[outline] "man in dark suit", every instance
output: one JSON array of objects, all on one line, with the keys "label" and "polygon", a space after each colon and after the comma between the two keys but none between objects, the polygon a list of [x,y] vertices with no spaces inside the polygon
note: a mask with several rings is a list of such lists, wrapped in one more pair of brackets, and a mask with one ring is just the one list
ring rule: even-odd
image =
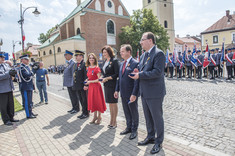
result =
[{"label": "man in dark suit", "polygon": [[74,90],[72,89],[73,83],[73,67],[75,63],[72,58],[73,57],[73,53],[67,50],[66,49],[64,56],[66,60],[66,66],[64,70],[64,73],[63,86],[66,86],[68,90],[69,95],[72,105],[72,109],[68,111],[69,113],[73,114],[78,112],[79,110],[78,96]]},{"label": "man in dark suit", "polygon": [[122,45],[120,51],[120,53],[121,57],[125,60],[123,61],[120,67],[119,74],[119,79],[117,80],[116,87],[114,95],[115,98],[118,98],[118,92],[120,91],[121,96],[122,100],[122,104],[126,120],[126,124],[127,126],[125,130],[120,133],[120,135],[124,135],[130,133],[131,133],[130,137],[128,138],[131,140],[137,137],[137,131],[139,123],[138,104],[139,80],[135,80],[131,79],[128,75],[133,72],[134,69],[138,67],[138,63],[131,55],[132,51],[132,47],[128,44],[126,45]]},{"label": "man in dark suit", "polygon": [[[140,43],[142,47],[145,52],[141,57],[138,69],[134,70],[135,76],[131,77],[134,79],[139,79],[139,85],[142,102],[146,123],[147,130],[148,134],[144,141],[138,142],[138,145],[146,145],[150,143],[154,143],[155,144],[152,149],[150,153],[153,154],[157,153],[161,150],[164,137],[164,129],[163,112],[162,105],[166,91],[165,86],[164,75],[165,57],[163,52],[155,46],[156,42],[155,35],[150,32],[145,32],[142,36]],[[157,138],[154,137],[157,132]]]},{"label": "man in dark suit", "polygon": [[87,97],[86,92],[83,88],[84,86],[84,82],[87,78],[87,75],[85,63],[83,59],[84,59],[84,52],[79,50],[75,50],[75,58],[76,62],[73,67],[73,84],[74,82],[72,89],[76,92],[82,107],[82,114],[78,116],[78,118],[83,119],[88,117],[87,102]]}]

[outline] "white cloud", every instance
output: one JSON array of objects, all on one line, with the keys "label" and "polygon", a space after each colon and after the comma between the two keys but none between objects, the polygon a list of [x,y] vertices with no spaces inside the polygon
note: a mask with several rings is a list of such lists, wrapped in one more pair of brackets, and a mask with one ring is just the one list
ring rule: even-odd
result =
[{"label": "white cloud", "polygon": [[51,2],[50,5],[51,7],[55,7],[62,8],[62,7],[61,3],[57,0],[55,0]]}]

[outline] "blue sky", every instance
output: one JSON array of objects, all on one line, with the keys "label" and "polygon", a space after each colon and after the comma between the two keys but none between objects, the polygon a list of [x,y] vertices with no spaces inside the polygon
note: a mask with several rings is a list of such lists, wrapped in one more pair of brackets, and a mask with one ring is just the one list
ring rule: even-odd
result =
[{"label": "blue sky", "polygon": [[[12,52],[12,40],[16,41],[21,40],[20,33],[20,27],[17,22],[20,18],[20,4],[21,2],[24,8],[31,6],[37,6],[41,14],[37,18],[31,13],[35,9],[30,9],[26,11],[24,17],[25,17],[24,28],[26,39],[25,43],[30,42],[34,44],[39,44],[37,39],[40,33],[46,33],[48,29],[49,29],[62,21],[62,19],[68,15],[76,6],[76,0],[0,0],[0,36],[3,40],[3,46],[1,47],[1,51]],[[174,0],[175,32],[176,36],[178,33],[181,37],[187,34],[194,35],[199,35],[203,31],[210,26],[215,22],[225,15],[225,11],[229,9],[232,14],[235,9],[235,1],[233,0]],[[142,0],[121,0],[129,12],[132,15],[132,10],[141,9],[142,7]],[[21,45],[16,45],[15,51],[21,50]]]}]

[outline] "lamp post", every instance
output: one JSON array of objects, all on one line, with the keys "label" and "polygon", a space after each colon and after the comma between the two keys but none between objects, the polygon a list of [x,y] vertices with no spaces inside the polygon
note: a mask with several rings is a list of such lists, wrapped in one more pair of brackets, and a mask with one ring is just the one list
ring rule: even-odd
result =
[{"label": "lamp post", "polygon": [[14,41],[13,39],[13,50],[12,57],[13,55],[13,60],[14,66],[16,64],[15,55],[15,47],[16,43],[22,44],[21,43],[21,41]]},{"label": "lamp post", "polygon": [[2,37],[0,40],[0,50],[1,52],[1,47],[3,44]]},{"label": "lamp post", "polygon": [[18,22],[21,26],[21,32],[22,46],[22,53],[24,53],[24,37],[25,39],[23,28],[24,19],[24,15],[25,11],[31,8],[35,8],[35,9],[32,13],[37,17],[40,13],[37,9],[37,7],[31,6],[32,7],[27,7],[26,10],[25,8],[23,12],[22,9],[22,4],[20,4],[20,20]]}]

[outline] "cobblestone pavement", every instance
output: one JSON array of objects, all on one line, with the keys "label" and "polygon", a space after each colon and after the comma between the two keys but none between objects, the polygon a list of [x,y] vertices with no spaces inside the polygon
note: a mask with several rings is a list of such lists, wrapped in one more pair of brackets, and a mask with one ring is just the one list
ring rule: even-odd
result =
[{"label": "cobblestone pavement", "polygon": [[[166,79],[167,94],[164,100],[164,108],[165,130],[166,134],[172,135],[188,141],[191,143],[196,143],[206,147],[224,152],[228,154],[235,155],[235,85],[235,80],[231,81],[226,81],[222,79],[218,79],[215,81],[205,79],[201,80],[193,79]],[[56,77],[58,94],[65,95],[69,99],[67,90],[61,90],[62,86],[58,87],[62,80],[62,76],[55,75],[51,75],[51,77]],[[140,121],[142,128],[144,128],[145,122],[141,101],[139,97],[139,103]],[[120,100],[119,98],[119,112],[118,116],[124,117],[124,115]],[[54,92],[52,87],[50,91]]]}]

